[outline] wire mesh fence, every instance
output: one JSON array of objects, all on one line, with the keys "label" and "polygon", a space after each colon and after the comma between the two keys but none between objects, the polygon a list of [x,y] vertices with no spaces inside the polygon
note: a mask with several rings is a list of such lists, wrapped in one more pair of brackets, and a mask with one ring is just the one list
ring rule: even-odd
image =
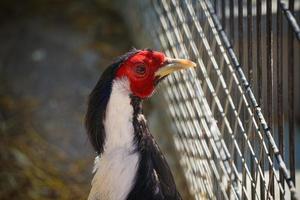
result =
[{"label": "wire mesh fence", "polygon": [[177,73],[171,76],[164,81],[165,98],[168,102],[170,115],[174,123],[174,139],[191,193],[197,199],[296,199],[295,174],[295,95],[299,95],[294,79],[296,66],[300,67],[300,29],[296,19],[294,2],[252,0],[243,1],[231,0],[226,1],[196,0],[149,0],[135,2],[145,29],[154,41],[156,48],[161,49],[170,57],[189,58],[197,63],[198,67],[185,72]]}]

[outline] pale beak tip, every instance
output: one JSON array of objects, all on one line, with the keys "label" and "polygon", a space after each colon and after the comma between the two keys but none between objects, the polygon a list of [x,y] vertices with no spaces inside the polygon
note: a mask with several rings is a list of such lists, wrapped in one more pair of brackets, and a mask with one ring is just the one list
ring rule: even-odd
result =
[{"label": "pale beak tip", "polygon": [[195,62],[189,61],[191,62],[191,66],[195,68],[197,65]]},{"label": "pale beak tip", "polygon": [[167,62],[160,68],[159,69],[159,70],[155,72],[155,76],[160,77],[164,77],[176,71],[177,71],[190,68],[194,68],[196,67],[196,63],[191,61],[187,59],[181,59],[167,58]]},{"label": "pale beak tip", "polygon": [[190,68],[194,67],[192,68],[196,67],[196,63],[190,60],[184,59],[172,59],[171,62],[173,61],[173,62],[177,63],[177,64],[182,66],[184,68]]}]

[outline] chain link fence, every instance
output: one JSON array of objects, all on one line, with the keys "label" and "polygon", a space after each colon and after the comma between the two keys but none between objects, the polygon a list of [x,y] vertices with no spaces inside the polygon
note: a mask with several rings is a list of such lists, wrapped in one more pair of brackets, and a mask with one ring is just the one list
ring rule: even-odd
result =
[{"label": "chain link fence", "polygon": [[296,19],[295,8],[299,8],[299,2],[268,1],[252,0],[242,1],[230,0],[226,1],[196,0],[149,0],[145,1],[130,1],[129,7],[139,11],[132,13],[132,17],[139,20],[142,27],[152,40],[154,47],[163,51],[170,57],[189,58],[198,64],[197,68],[184,72],[176,73],[165,80],[163,86],[164,94],[167,101],[175,132],[173,136],[178,155],[192,194],[197,199],[297,199],[295,184],[296,175],[295,162],[295,112],[296,106],[294,100],[299,95],[294,78],[300,64],[300,50],[300,29]]}]

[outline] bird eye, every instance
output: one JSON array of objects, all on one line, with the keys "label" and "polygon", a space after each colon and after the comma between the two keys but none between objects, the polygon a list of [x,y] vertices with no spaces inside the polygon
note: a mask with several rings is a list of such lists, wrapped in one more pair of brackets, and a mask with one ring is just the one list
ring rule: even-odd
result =
[{"label": "bird eye", "polygon": [[134,70],[135,70],[135,72],[139,75],[144,75],[146,73],[146,69],[145,65],[140,65],[136,66]]}]

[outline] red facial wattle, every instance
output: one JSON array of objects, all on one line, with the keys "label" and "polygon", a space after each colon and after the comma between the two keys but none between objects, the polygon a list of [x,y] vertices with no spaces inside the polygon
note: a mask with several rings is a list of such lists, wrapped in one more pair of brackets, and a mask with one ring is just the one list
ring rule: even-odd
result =
[{"label": "red facial wattle", "polygon": [[159,52],[153,51],[143,50],[130,57],[123,63],[121,65],[117,72],[116,76],[121,78],[122,77],[127,77],[130,83],[130,87],[132,94],[141,98],[146,98],[150,96],[153,92],[155,88],[155,73],[163,64],[167,60],[164,54]]},{"label": "red facial wattle", "polygon": [[141,98],[146,98],[150,96],[153,92],[158,81],[161,80],[168,75],[176,71],[197,66],[194,62],[184,59],[178,59],[170,58],[166,57],[163,53],[155,51],[147,50],[139,51],[125,60],[120,66],[116,74],[116,78],[126,77],[129,81],[132,94]]}]

